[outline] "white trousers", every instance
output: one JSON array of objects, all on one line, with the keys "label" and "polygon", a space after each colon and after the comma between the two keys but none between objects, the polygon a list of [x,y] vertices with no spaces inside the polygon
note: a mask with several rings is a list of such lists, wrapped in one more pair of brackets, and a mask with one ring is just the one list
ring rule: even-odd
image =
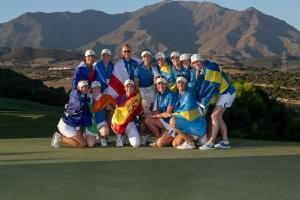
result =
[{"label": "white trousers", "polygon": [[126,134],[129,140],[129,142],[132,147],[139,147],[141,144],[141,140],[140,135],[137,129],[135,124],[133,122],[129,122],[125,130],[125,134]]}]

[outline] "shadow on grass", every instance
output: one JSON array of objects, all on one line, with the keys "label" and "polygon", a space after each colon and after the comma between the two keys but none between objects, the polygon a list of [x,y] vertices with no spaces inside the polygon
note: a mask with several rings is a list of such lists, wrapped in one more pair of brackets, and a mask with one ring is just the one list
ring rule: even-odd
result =
[{"label": "shadow on grass", "polygon": [[26,162],[35,161],[49,161],[62,160],[66,160],[66,158],[38,158],[34,159],[28,158],[30,159],[26,158],[24,159],[1,159],[0,162],[1,165],[1,162],[13,162],[13,163],[17,162],[21,162],[26,161]]},{"label": "shadow on grass", "polygon": [[264,147],[268,148],[269,147],[285,147],[290,146],[288,147],[296,146],[300,146],[300,142],[292,142],[280,141],[254,140],[242,139],[238,139],[234,138],[236,139],[231,139],[231,144],[233,148],[251,148]]},{"label": "shadow on grass", "polygon": [[215,158],[187,159],[153,160],[127,161],[105,161],[49,164],[35,164],[0,166],[0,195],[2,199],[28,199],[32,200],[39,199],[126,199],[136,200],[147,199],[151,200],[170,199],[203,199],[207,200],[214,199],[241,199],[245,200],[256,199],[282,199],[282,194],[284,194],[284,199],[296,199],[299,197],[300,171],[300,156],[265,156],[263,157]]},{"label": "shadow on grass", "polygon": [[0,153],[0,156],[14,156],[25,155],[38,154],[45,153],[49,153],[49,151],[37,151],[33,152],[12,152]]}]

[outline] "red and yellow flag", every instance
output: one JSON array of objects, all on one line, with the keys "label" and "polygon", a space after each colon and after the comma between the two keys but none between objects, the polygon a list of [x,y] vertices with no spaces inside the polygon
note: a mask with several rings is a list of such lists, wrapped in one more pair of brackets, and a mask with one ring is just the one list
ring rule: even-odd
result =
[{"label": "red and yellow flag", "polygon": [[115,105],[116,105],[116,103],[114,99],[112,98],[113,97],[107,94],[103,94],[103,95],[99,100],[94,102],[94,111],[97,112],[98,112],[104,108],[108,105],[110,104]]},{"label": "red and yellow flag", "polygon": [[112,118],[112,128],[115,133],[123,135],[128,124],[128,123],[132,121],[137,114],[141,112],[141,98],[139,94],[135,93],[131,95],[117,108],[116,107],[114,114]]}]

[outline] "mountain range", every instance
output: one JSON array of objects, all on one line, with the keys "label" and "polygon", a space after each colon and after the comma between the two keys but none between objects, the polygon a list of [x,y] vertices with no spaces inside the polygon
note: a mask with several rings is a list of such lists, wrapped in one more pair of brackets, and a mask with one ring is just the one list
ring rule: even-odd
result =
[{"label": "mountain range", "polygon": [[121,45],[128,42],[137,53],[146,48],[155,51],[164,51],[168,53],[175,50],[181,52],[200,52],[206,55],[231,56],[253,58],[268,56],[280,55],[285,52],[293,56],[300,56],[300,32],[284,21],[263,13],[252,7],[242,11],[234,10],[222,7],[216,4],[205,2],[199,2],[173,1],[167,0],[140,9],[133,12],[128,12],[117,14],[108,14],[101,11],[87,10],[77,13],[65,12],[43,13],[26,13],[5,23],[0,24],[0,47],[16,48],[20,47],[47,48],[81,50],[92,48],[98,52],[103,48],[110,48],[115,56],[119,54]]}]

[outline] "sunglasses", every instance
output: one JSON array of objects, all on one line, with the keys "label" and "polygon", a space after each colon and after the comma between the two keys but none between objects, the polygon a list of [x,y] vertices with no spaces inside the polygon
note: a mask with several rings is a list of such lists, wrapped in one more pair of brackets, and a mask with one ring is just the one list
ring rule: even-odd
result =
[{"label": "sunglasses", "polygon": [[125,53],[130,53],[132,51],[130,50],[125,50],[121,52]]}]

